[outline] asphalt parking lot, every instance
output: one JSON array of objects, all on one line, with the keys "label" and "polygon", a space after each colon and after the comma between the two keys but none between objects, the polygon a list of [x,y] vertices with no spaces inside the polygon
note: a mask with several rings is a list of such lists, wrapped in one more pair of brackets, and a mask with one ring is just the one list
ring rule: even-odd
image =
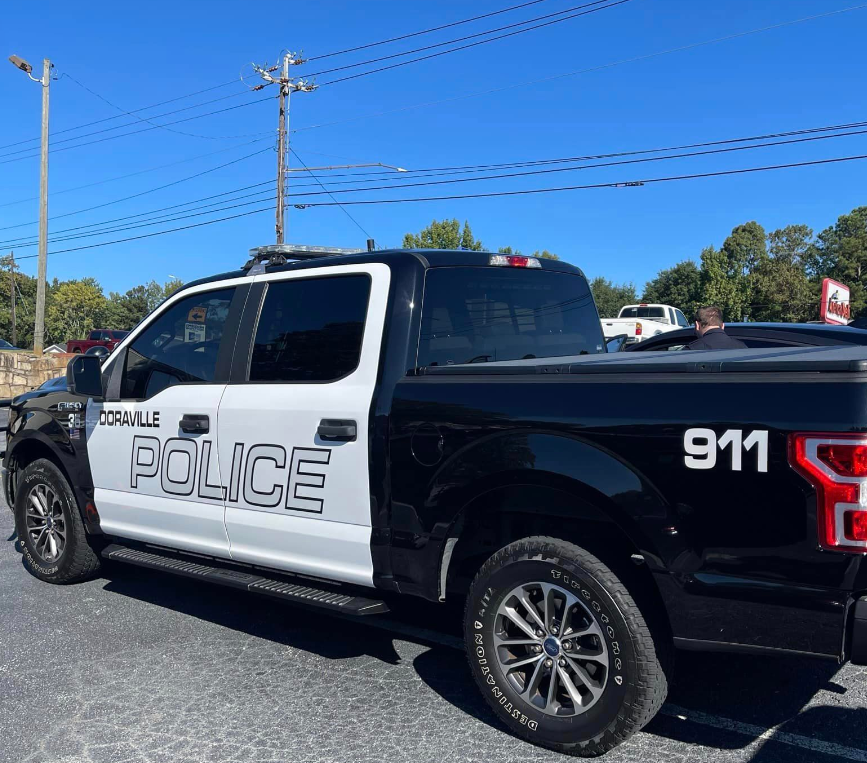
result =
[{"label": "asphalt parking lot", "polygon": [[[44,584],[26,574],[17,547],[11,514],[3,504],[0,517],[0,761],[70,763],[100,762],[273,761],[550,761],[567,759],[513,738],[499,726],[471,682],[457,636],[455,610],[415,602],[401,602],[388,618],[359,623],[131,567],[113,566],[89,583],[64,587]],[[678,680],[661,715],[627,744],[605,757],[605,761],[867,761],[867,670],[807,659],[681,654],[678,665]]]}]

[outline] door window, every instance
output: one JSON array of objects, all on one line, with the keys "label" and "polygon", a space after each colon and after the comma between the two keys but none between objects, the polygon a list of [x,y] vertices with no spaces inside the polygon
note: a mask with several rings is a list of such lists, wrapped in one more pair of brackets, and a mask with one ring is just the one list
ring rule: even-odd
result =
[{"label": "door window", "polygon": [[676,320],[678,326],[685,327],[689,327],[690,325],[683,313],[679,310],[675,310]]},{"label": "door window", "polygon": [[128,349],[121,387],[121,398],[146,399],[173,384],[195,382],[210,382],[214,379],[218,353],[230,304],[235,290],[231,288],[217,291],[195,294],[177,302],[162,313],[139,333]]},{"label": "door window", "polygon": [[371,284],[370,277],[365,274],[331,277],[294,279],[269,283],[260,315],[252,352],[248,378],[251,382],[326,382],[338,380],[353,372],[359,363]]}]

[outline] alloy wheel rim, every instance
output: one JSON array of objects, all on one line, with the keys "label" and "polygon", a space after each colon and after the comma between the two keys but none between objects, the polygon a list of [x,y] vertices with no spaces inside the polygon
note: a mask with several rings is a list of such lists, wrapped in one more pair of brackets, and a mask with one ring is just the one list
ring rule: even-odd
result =
[{"label": "alloy wheel rim", "polygon": [[42,561],[49,563],[56,562],[63,553],[67,538],[67,528],[62,505],[56,493],[47,484],[41,483],[33,487],[27,497],[26,514],[26,528],[33,548]]},{"label": "alloy wheel rim", "polygon": [[558,717],[569,717],[582,714],[595,705],[604,693],[609,674],[609,652],[601,627],[593,613],[576,595],[557,585],[540,582],[530,582],[514,588],[503,600],[498,609],[494,627],[494,641],[498,662],[508,682],[522,700],[538,711]]}]

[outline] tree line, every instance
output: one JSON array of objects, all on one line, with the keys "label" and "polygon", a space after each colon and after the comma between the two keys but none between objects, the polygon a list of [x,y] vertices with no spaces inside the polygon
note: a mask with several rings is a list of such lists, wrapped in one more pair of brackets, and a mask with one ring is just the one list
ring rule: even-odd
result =
[{"label": "tree line", "polygon": [[602,317],[615,317],[621,305],[639,301],[672,304],[691,317],[700,305],[714,304],[721,306],[726,320],[801,322],[819,319],[822,280],[828,276],[849,286],[852,316],[856,317],[867,308],[867,207],[857,207],[817,234],[806,224],[792,224],[768,233],[757,221],[751,221],[735,227],[719,248],[712,245],[701,250],[698,262],[688,259],[661,271],[645,285],[640,295],[633,283],[614,283],[604,278],[596,278],[590,283]]},{"label": "tree line", "polygon": [[[172,279],[161,285],[155,281],[133,287],[125,292],[110,292],[107,296],[96,278],[87,277],[62,281],[56,279],[46,284],[45,345],[56,344],[64,345],[67,340],[84,338],[93,328],[129,330],[184,283],[178,279]],[[13,276],[16,299],[16,346],[26,348],[33,346],[37,278],[15,271]],[[13,277],[10,257],[0,258],[0,338],[12,342],[12,329],[11,312]]]},{"label": "tree line", "polygon": [[[817,234],[806,224],[793,224],[768,232],[755,220],[734,227],[720,247],[709,245],[702,250],[697,260],[687,259],[661,271],[640,290],[633,282],[617,283],[603,277],[594,278],[590,283],[601,317],[615,317],[623,305],[638,302],[654,302],[675,305],[690,318],[700,305],[717,304],[727,320],[800,322],[818,319],[822,280],[827,276],[850,286],[852,316],[856,317],[867,309],[867,206],[856,208]],[[404,236],[403,247],[484,250],[481,241],[475,238],[469,225],[454,219],[433,222],[417,234],[409,233]],[[532,255],[559,259],[556,254],[543,250]],[[497,249],[502,253],[520,253],[507,246]]]}]

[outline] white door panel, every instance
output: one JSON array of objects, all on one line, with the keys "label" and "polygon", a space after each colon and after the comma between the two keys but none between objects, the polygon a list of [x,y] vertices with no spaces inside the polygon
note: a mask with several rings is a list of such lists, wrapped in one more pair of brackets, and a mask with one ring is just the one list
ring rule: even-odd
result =
[{"label": "white door panel", "polygon": [[[354,370],[343,378],[326,382],[272,381],[229,384],[220,403],[218,443],[223,475],[231,474],[226,503],[226,525],[233,559],[372,586],[373,569],[370,547],[371,519],[369,469],[369,413],[378,371],[390,276],[387,265],[377,264],[328,267],[327,271],[310,270],[259,276],[255,280],[271,284],[300,279],[322,281],[338,276],[369,275],[370,290],[360,356]],[[355,421],[358,435],[355,441],[323,441],[316,432],[324,418]],[[335,348],[317,345],[317,352],[330,353]],[[293,303],[282,308],[290,322]],[[266,291],[263,314],[270,308]]]},{"label": "white door panel", "polygon": [[[87,448],[95,492],[95,501],[103,529],[118,536],[226,557],[230,554],[224,519],[225,508],[216,440],[218,407],[227,384],[213,382],[220,347],[233,293],[231,287],[248,278],[189,288],[168,299],[155,315],[140,324],[106,362],[102,373],[122,376],[117,394],[123,401],[88,403],[86,425]],[[208,417],[209,432],[186,433],[179,424],[185,415]],[[124,363],[124,369],[114,369],[118,362]],[[224,341],[234,343],[234,335]]]},{"label": "white door panel", "polygon": [[231,527],[232,557],[250,563],[290,570],[294,572],[368,586],[372,585],[370,542],[371,526],[333,522],[324,523],[320,520],[302,516],[289,516],[229,507],[226,514],[227,524]]},{"label": "white door panel", "polygon": [[208,504],[129,492],[95,488],[94,497],[100,516],[100,526],[106,533],[136,540],[164,545],[210,555],[228,557],[228,544],[223,515],[222,506],[216,503]]},{"label": "white door panel", "polygon": [[[95,489],[95,499],[102,527],[108,532],[136,539],[228,556],[228,542],[224,521],[224,507],[221,496],[212,486],[221,484],[217,449],[213,443],[216,431],[218,406],[225,384],[169,386],[146,401],[90,403],[87,412],[87,447]],[[185,413],[209,416],[211,430],[210,434],[194,435],[181,432],[178,422]]]}]

